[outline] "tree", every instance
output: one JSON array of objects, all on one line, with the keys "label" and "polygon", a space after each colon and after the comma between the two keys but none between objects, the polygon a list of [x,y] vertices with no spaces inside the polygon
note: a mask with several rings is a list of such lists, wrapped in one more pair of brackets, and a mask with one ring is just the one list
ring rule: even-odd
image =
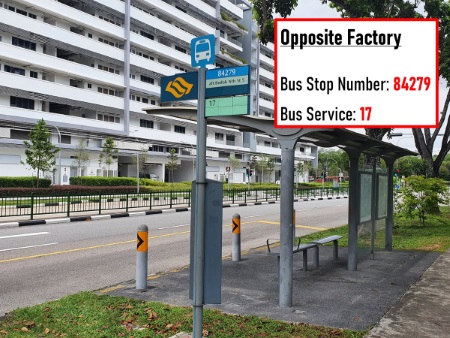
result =
[{"label": "tree", "polygon": [[397,167],[400,171],[400,175],[403,176],[407,177],[413,175],[421,175],[426,176],[427,170],[427,166],[426,162],[422,159],[414,156],[407,156],[400,158],[397,163]]},{"label": "tree", "polygon": [[27,164],[34,170],[36,170],[36,186],[39,187],[39,180],[40,172],[49,171],[55,166],[56,162],[55,158],[57,153],[60,151],[60,148],[54,146],[50,141],[51,134],[47,129],[45,121],[42,118],[29,133],[30,142],[24,140],[25,150],[26,162],[21,161],[22,164]]},{"label": "tree", "polygon": [[442,179],[434,178],[425,179],[423,176],[413,176],[415,175],[405,178],[406,183],[404,187],[401,189],[400,194],[399,210],[408,218],[413,218],[418,217],[423,226],[428,214],[435,214],[440,212],[439,207],[439,203],[446,204],[448,200],[448,187]]},{"label": "tree", "polygon": [[101,167],[103,163],[107,165],[107,177],[109,177],[110,166],[112,165],[117,158],[118,150],[116,147],[114,139],[111,137],[107,137],[105,140],[102,151],[99,157],[99,164]]},{"label": "tree", "polygon": [[268,174],[269,174],[269,183],[273,170],[274,172],[275,166],[275,160],[273,156],[271,155],[269,155],[267,159],[267,166],[266,166]]},{"label": "tree", "polygon": [[90,163],[90,159],[89,152],[87,149],[87,145],[85,141],[86,140],[81,139],[75,148],[75,158],[72,163],[72,167],[73,166],[77,168],[77,176],[81,176],[81,171],[86,169],[88,167]]},{"label": "tree", "polygon": [[[428,128],[418,128],[412,129],[417,150],[427,164],[427,177],[438,177],[441,165],[445,157],[450,150],[450,121],[447,117],[450,101],[450,91],[449,87],[450,73],[450,3],[445,0],[380,0],[376,1],[368,0],[320,0],[323,4],[327,4],[338,11],[343,18],[439,18],[439,75],[447,82],[447,93],[443,109],[439,121],[438,128],[432,130]],[[262,43],[273,42],[274,33],[273,28],[273,11],[286,18],[297,5],[298,0],[253,0],[253,14],[258,24]],[[366,129],[366,134],[380,140],[386,135],[390,136],[391,129]],[[439,133],[443,128],[444,132],[441,145],[438,155],[433,158],[433,148]],[[369,158],[365,163],[371,163],[373,159]],[[422,7],[425,14],[421,12]]]},{"label": "tree", "polygon": [[[228,160],[230,165],[230,170],[229,175],[230,176],[230,173],[231,173],[231,176],[234,180],[234,173],[235,169],[239,168],[241,164],[240,160],[233,156],[228,156]],[[230,177],[227,179],[229,183],[233,183],[234,182],[230,182]]]},{"label": "tree", "polygon": [[263,180],[264,182],[264,172],[267,168],[267,156],[264,154],[263,154],[259,156],[256,162],[256,168],[261,172],[262,176],[260,183],[262,183]]},{"label": "tree", "polygon": [[146,164],[149,160],[150,157],[148,153],[148,147],[145,147],[144,145],[144,147],[140,149],[136,156],[133,157],[132,162],[134,165],[139,166],[138,170],[139,170],[140,175],[142,175],[145,169]]},{"label": "tree", "polygon": [[170,174],[171,181],[173,184],[174,180],[174,171],[178,169],[180,166],[180,164],[178,162],[178,157],[176,149],[172,148],[169,153],[168,157],[168,161],[166,164],[166,168],[169,170]]}]

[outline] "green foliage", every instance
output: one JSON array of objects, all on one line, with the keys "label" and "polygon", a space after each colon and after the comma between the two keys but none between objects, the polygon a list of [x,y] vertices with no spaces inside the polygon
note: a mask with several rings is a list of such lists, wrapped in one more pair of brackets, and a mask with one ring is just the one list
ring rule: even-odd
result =
[{"label": "green foliage", "polygon": [[253,16],[259,28],[258,36],[262,44],[266,44],[269,42],[273,42],[274,38],[274,21],[273,14],[278,13],[281,17],[285,18],[290,15],[292,11],[298,4],[298,0],[251,0],[253,7]]},{"label": "green foliage", "polygon": [[48,188],[51,184],[51,180],[49,179],[39,179],[39,183],[37,185],[36,178],[37,177],[0,177],[0,188],[32,188],[36,186],[38,186],[44,188]]},{"label": "green foliage", "polygon": [[109,177],[87,176],[83,176],[81,177],[70,177],[69,181],[71,185],[90,186],[137,186],[137,179],[132,177]]},{"label": "green foliage", "polygon": [[[13,337],[132,337],[138,338],[151,337],[156,338],[171,337],[180,332],[192,332],[192,309],[188,307],[178,307],[160,303],[106,295],[99,295],[93,292],[82,292],[61,299],[13,311],[5,317],[0,328],[0,336]],[[225,314],[217,310],[205,309],[203,322],[204,336],[219,338],[252,338],[256,337],[279,338],[301,337],[320,338],[362,338],[367,332],[319,326],[308,324],[295,324],[253,316]]]},{"label": "green foliage", "polygon": [[442,179],[432,178],[425,179],[423,176],[413,176],[405,178],[406,185],[401,188],[398,205],[399,211],[407,218],[412,219],[418,217],[423,226],[428,215],[439,213],[439,204],[447,203],[448,199],[448,187]]},{"label": "green foliage", "polygon": [[[42,118],[30,132],[30,142],[24,141],[25,148],[26,162],[20,162],[23,164],[27,164],[34,170],[36,170],[36,177],[39,178],[40,172],[49,171],[55,166],[56,162],[55,158],[60,149],[54,146],[50,141],[50,137],[51,135],[46,126],[45,122]],[[39,180],[36,180],[37,185],[35,186],[39,187]]]},{"label": "green foliage", "polygon": [[168,157],[168,162],[166,163],[166,167],[170,172],[170,179],[173,184],[174,181],[174,171],[178,169],[181,166],[178,162],[178,156],[176,150],[177,149],[171,148]]},{"label": "green foliage", "polygon": [[90,160],[89,151],[88,152],[86,141],[83,139],[81,139],[75,148],[75,158],[72,163],[72,167],[73,166],[77,168],[77,176],[81,176],[81,170],[85,170],[89,165],[90,164]]},{"label": "green foliage", "polygon": [[427,166],[426,162],[422,159],[414,156],[407,156],[400,158],[397,162],[397,167],[400,171],[400,175],[403,176],[407,177],[413,175],[421,175],[426,176]]},{"label": "green foliage", "polygon": [[102,151],[100,154],[99,159],[99,164],[101,167],[103,163],[107,165],[108,170],[107,174],[109,177],[109,173],[110,167],[118,157],[118,150],[116,147],[114,139],[111,137],[107,137],[105,140]]}]

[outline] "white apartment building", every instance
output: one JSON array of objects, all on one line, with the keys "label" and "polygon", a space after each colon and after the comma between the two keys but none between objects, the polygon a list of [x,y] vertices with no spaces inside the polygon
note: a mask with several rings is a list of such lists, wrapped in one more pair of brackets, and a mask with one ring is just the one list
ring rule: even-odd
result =
[{"label": "white apartment building", "polygon": [[[105,166],[98,161],[105,137],[113,137],[119,150],[118,160],[109,169],[109,175],[137,177],[137,168],[134,159],[141,149],[148,149],[149,157],[141,177],[149,177],[163,181],[168,180],[166,165],[170,149],[176,149],[181,168],[175,171],[175,181],[192,180],[194,176],[196,148],[196,124],[190,121],[144,113],[143,108],[160,106],[160,77],[196,70],[191,67],[190,42],[195,37],[211,34],[216,36],[216,68],[251,64],[251,114],[273,119],[274,77],[273,45],[265,46],[259,44],[256,34],[257,28],[252,20],[251,5],[247,0],[93,0],[0,0],[0,176],[29,176],[33,173],[21,161],[26,162],[23,141],[29,138],[28,133],[38,120],[44,119],[52,135],[52,142],[61,148],[55,173],[42,173],[58,184],[60,175],[62,184],[67,184],[70,177],[78,174],[74,159],[76,147],[82,139],[86,141],[90,156],[90,164],[81,170],[82,175],[107,175]],[[251,178],[252,182],[261,180],[274,182],[280,178],[281,148],[276,140],[263,134],[241,133],[232,129],[216,126],[208,126],[207,147],[208,178],[225,181],[228,177],[229,157],[236,157],[244,168],[252,156],[273,155],[277,166],[270,176],[258,172]],[[295,155],[296,161],[317,161],[317,147],[311,144],[297,144]],[[229,177],[233,183],[246,183],[247,178],[241,167]],[[176,105],[196,106],[196,101],[185,101]]]}]

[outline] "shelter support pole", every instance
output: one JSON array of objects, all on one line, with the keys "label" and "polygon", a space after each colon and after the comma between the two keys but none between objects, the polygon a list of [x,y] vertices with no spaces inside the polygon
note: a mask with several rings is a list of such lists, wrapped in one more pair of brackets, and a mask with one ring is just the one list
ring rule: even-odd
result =
[{"label": "shelter support pole", "polygon": [[280,245],[279,300],[279,307],[292,307],[293,281],[293,204],[294,160],[294,152],[296,141],[296,140],[280,140],[282,150],[281,155],[281,168],[282,174],[281,183],[280,206]]},{"label": "shelter support pole", "polygon": [[347,269],[350,271],[356,271],[357,269],[358,234],[358,226],[360,218],[360,191],[358,170],[359,158],[362,151],[354,149],[346,151],[349,157],[350,163],[349,173],[348,208],[348,254]]},{"label": "shelter support pole", "polygon": [[387,214],[385,226],[385,250],[392,251],[393,224],[394,206],[393,196],[394,188],[393,182],[394,168],[394,164],[395,160],[390,158],[384,158],[387,168],[388,178],[387,176],[388,181],[387,194]]}]

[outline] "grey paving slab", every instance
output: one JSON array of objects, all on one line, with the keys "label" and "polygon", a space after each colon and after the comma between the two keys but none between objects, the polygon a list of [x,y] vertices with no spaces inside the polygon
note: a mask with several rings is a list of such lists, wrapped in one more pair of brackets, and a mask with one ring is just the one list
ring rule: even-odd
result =
[{"label": "grey paving slab", "polygon": [[[409,288],[437,258],[440,254],[420,252],[376,252],[374,259],[361,259],[358,265],[358,271],[346,271],[346,248],[339,248],[339,261],[332,261],[332,247],[320,247],[320,266],[316,270],[310,263],[307,271],[302,271],[302,255],[294,255],[294,296],[292,308],[279,308],[278,303],[278,265],[276,257],[267,255],[264,250],[255,250],[243,256],[242,262],[233,262],[228,259],[223,261],[222,296],[222,305],[207,305],[206,308],[215,308],[228,313],[246,315],[254,315],[292,322],[301,322],[334,327],[358,330],[368,330],[380,320],[383,316],[405,293]],[[134,289],[134,280],[122,284],[123,286],[110,292],[111,295],[119,295],[151,301],[158,301],[174,305],[190,306],[191,302],[188,298],[189,268],[177,272],[165,274],[157,278],[149,280],[149,290],[140,293]]]}]

